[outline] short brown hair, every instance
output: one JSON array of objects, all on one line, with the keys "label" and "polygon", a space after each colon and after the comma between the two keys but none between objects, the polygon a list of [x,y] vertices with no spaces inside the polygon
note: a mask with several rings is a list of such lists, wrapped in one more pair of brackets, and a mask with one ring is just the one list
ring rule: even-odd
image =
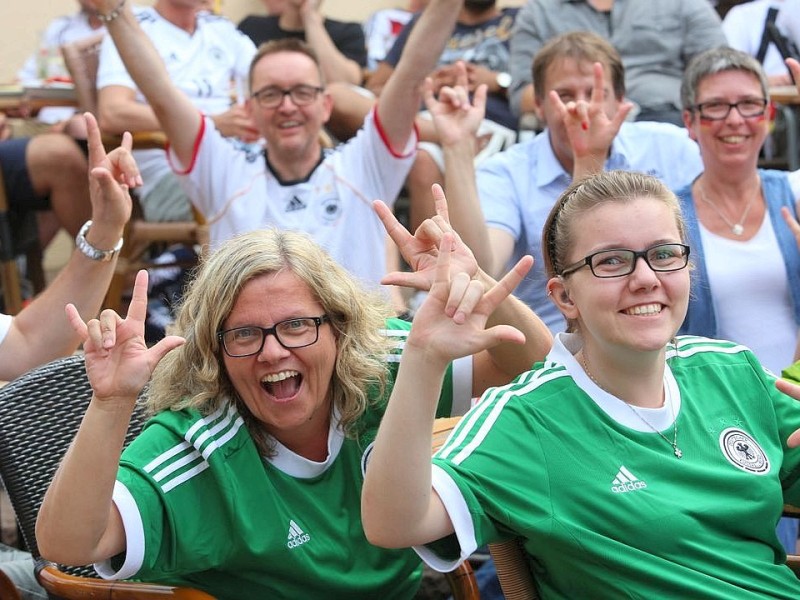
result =
[{"label": "short brown hair", "polygon": [[260,45],[257,50],[251,61],[248,75],[250,83],[250,91],[252,92],[252,84],[253,74],[256,64],[264,57],[270,55],[284,52],[289,53],[297,53],[302,54],[310,58],[316,66],[319,74],[321,87],[325,86],[324,76],[322,72],[317,54],[314,49],[305,42],[296,38],[284,38],[284,39],[268,41]]},{"label": "short brown hair", "polygon": [[599,35],[586,31],[572,31],[553,38],[540,49],[534,57],[532,69],[534,92],[538,101],[543,101],[549,91],[544,87],[548,68],[559,59],[570,58],[576,61],[592,63],[599,62],[610,72],[612,84],[615,96],[619,99],[623,98],[625,94],[624,67],[620,56],[616,49],[606,40]]}]

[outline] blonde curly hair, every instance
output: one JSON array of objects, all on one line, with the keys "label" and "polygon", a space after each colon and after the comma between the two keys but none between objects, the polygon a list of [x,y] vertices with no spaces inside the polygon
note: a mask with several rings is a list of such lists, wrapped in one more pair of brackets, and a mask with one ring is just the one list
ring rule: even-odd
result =
[{"label": "blonde curly hair", "polygon": [[205,414],[212,412],[228,399],[234,401],[259,449],[266,454],[273,452],[266,432],[238,395],[224,367],[218,334],[244,285],[255,277],[288,269],[309,287],[322,306],[335,333],[337,354],[330,389],[332,403],[339,411],[343,428],[346,433],[368,406],[368,389],[375,387],[382,392],[386,383],[386,369],[382,357],[390,350],[390,342],[380,333],[393,310],[379,291],[366,289],[305,234],[277,229],[262,229],[238,236],[224,243],[206,257],[199,267],[186,291],[174,325],[170,332],[186,338],[186,343],[166,355],[155,371],[147,395],[147,407],[153,412],[194,408]]}]

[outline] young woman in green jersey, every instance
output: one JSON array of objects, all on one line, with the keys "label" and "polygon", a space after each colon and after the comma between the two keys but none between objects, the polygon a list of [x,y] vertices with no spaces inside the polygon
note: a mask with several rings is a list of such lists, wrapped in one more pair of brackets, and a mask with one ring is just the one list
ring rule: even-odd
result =
[{"label": "young woman in green jersey", "polygon": [[[387,550],[368,544],[361,527],[360,496],[364,467],[391,388],[410,324],[393,318],[382,293],[365,289],[308,236],[287,231],[258,230],[221,244],[205,261],[185,295],[173,335],[148,350],[143,343],[143,322],[146,311],[146,274],[140,272],[127,319],[108,311],[85,325],[73,308],[68,311],[74,328],[83,336],[88,374],[94,393],[83,423],[46,496],[37,522],[37,541],[44,557],[66,564],[94,563],[102,577],[176,583],[202,589],[220,598],[412,598],[418,588],[422,564],[411,550]],[[445,377],[440,415],[464,414],[472,398],[488,387],[509,381],[546,353],[552,337],[523,303],[508,297],[493,312],[492,319],[517,327],[499,330],[496,348],[454,363]],[[386,281],[429,289],[439,237],[449,231],[444,196],[439,188],[435,194],[439,214],[412,236],[396,221],[387,207],[378,203],[378,212],[414,272],[390,274]],[[153,372],[148,401],[156,414],[137,439],[119,455],[135,399]],[[453,253],[454,276],[466,286],[475,280],[488,289],[496,284],[481,272],[467,247],[460,243]],[[511,275],[518,282],[532,264],[528,258]]]},{"label": "young woman in green jersey", "polygon": [[[465,292],[448,277],[446,252],[439,256],[441,270],[409,333],[394,389],[376,440],[362,493],[362,516],[368,539],[385,547],[412,546],[434,568],[447,570],[485,543],[513,536],[521,538],[543,598],[794,598],[800,596],[800,582],[789,569],[774,529],[785,501],[800,503],[800,451],[789,438],[800,426],[800,404],[776,389],[776,381],[747,348],[734,343],[676,334],[684,318],[690,295],[689,248],[677,198],[656,178],[643,174],[613,171],[581,179],[565,191],[551,212],[542,238],[549,295],[570,322],[570,333],[559,334],[547,359],[506,386],[487,391],[429,463],[427,452],[439,385],[447,362],[486,346],[485,317],[495,299],[474,285]],[[461,318],[448,318],[463,298]]]}]

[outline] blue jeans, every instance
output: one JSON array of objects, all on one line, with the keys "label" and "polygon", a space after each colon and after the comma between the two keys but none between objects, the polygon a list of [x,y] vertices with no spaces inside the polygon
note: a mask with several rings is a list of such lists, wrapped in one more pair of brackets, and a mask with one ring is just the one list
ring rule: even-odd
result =
[{"label": "blue jeans", "polygon": [[798,539],[798,531],[800,524],[800,520],[793,518],[784,517],[779,520],[777,528],[777,532],[779,540],[783,546],[787,554],[796,554]]},{"label": "blue jeans", "polygon": [[0,568],[12,581],[20,593],[22,600],[49,600],[46,591],[40,586],[35,577],[34,562],[30,553],[18,550],[0,543]]}]

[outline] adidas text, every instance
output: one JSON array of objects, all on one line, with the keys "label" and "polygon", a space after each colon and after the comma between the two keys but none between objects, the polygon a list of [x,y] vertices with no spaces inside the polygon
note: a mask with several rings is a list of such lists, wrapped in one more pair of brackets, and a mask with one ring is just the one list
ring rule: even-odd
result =
[{"label": "adidas text", "polygon": [[302,536],[299,536],[288,541],[287,547],[291,549],[301,545],[309,541],[311,537],[307,534],[303,534]]},{"label": "adidas text", "polygon": [[613,485],[611,489],[615,493],[624,493],[641,489],[648,487],[645,481],[637,481],[635,482],[630,482],[618,485]]}]

